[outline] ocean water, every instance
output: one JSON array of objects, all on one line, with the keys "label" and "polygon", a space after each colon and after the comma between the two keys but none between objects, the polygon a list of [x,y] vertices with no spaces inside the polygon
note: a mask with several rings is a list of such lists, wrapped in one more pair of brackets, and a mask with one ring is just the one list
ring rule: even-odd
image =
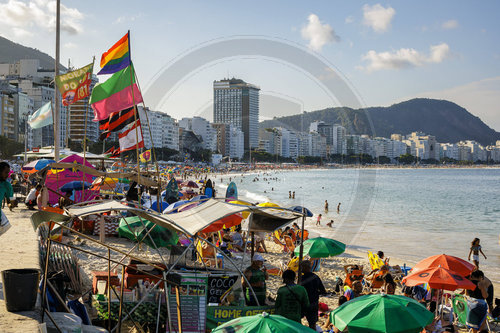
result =
[{"label": "ocean water", "polygon": [[[478,237],[488,259],[480,258],[480,267],[490,279],[500,282],[500,168],[471,169],[461,168],[457,169],[332,169],[297,171],[281,171],[230,176],[238,187],[239,196],[253,202],[271,201],[286,207],[297,205],[308,207],[315,215],[305,223],[308,229],[324,236],[340,240],[352,247],[361,250],[383,250],[387,256],[407,259],[409,265],[429,256],[444,253],[467,259],[472,239]],[[217,184],[221,193],[229,182],[228,176],[222,179],[218,177]],[[322,214],[321,226],[315,227],[317,214]],[[295,199],[289,199],[289,191],[295,191]],[[324,211],[325,199],[329,204],[329,212]],[[325,225],[331,220],[335,221],[331,229]],[[340,213],[337,213],[337,204],[341,202]]]}]

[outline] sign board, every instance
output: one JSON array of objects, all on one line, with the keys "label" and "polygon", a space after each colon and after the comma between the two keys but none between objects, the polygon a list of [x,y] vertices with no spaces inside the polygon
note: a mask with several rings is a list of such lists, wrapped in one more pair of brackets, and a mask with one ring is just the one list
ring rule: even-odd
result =
[{"label": "sign board", "polygon": [[35,152],[39,152],[39,148],[37,146],[36,148],[32,148],[32,151]]},{"label": "sign board", "polygon": [[210,275],[208,278],[208,288],[207,303],[220,303],[223,295],[235,284],[239,277],[239,275]]},{"label": "sign board", "polygon": [[[202,273],[179,273],[181,276],[181,283],[179,288],[180,298],[180,306],[182,329],[182,333],[190,333],[205,332],[207,300],[207,275]],[[176,288],[172,286],[169,286],[169,290],[168,301],[170,309],[171,321],[170,321],[175,332],[179,331],[178,328],[177,305],[176,300]]]},{"label": "sign board", "polygon": [[274,306],[232,306],[208,306],[206,315],[207,317],[206,328],[206,332],[209,332],[214,329],[218,326],[236,318],[246,316],[250,316],[266,312],[270,314],[274,314],[275,310]]}]

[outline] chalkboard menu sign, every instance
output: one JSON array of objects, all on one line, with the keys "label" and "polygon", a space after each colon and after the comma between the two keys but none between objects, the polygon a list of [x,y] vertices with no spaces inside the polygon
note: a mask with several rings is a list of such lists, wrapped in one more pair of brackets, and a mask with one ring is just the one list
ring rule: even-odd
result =
[{"label": "chalkboard menu sign", "polygon": [[210,275],[208,278],[208,284],[207,303],[221,303],[221,297],[235,284],[239,277],[239,275]]}]

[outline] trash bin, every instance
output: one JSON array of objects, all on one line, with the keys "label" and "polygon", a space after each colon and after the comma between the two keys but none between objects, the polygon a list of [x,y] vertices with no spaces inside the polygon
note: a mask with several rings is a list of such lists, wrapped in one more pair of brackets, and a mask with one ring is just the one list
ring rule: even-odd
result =
[{"label": "trash bin", "polygon": [[11,269],[2,271],[3,287],[3,292],[6,305],[7,311],[12,312],[25,311],[29,311],[33,309],[36,303],[37,297],[37,292],[40,275],[40,270],[36,269]]}]

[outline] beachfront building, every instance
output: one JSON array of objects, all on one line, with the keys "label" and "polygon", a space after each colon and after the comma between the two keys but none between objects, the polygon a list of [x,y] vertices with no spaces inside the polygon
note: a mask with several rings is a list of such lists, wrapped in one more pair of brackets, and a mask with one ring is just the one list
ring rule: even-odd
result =
[{"label": "beachfront building", "polygon": [[239,79],[232,78],[213,82],[214,99],[213,119],[214,123],[220,123],[233,124],[244,133],[244,148],[246,152],[251,148],[257,148],[259,144],[258,120],[259,118],[259,94],[260,88],[256,86]]},{"label": "beachfront building", "polygon": [[407,135],[404,141],[410,148],[411,154],[417,157],[422,160],[433,159],[439,160],[439,146],[434,136],[425,134],[421,132],[412,132],[411,134]]},{"label": "beachfront building", "polygon": [[179,120],[179,127],[184,129],[193,131],[197,135],[201,137],[203,141],[203,149],[207,149],[211,151],[216,151],[217,147],[217,134],[215,129],[211,125],[209,121],[201,117],[195,116],[196,117],[188,118],[186,117]]},{"label": "beachfront building", "polygon": [[447,158],[452,159],[457,161],[460,159],[460,155],[459,148],[457,144],[446,143],[442,143],[441,145],[440,143],[440,159],[443,158]]},{"label": "beachfront building", "polygon": [[[22,59],[14,63],[0,64],[0,78],[6,81],[17,88],[19,92],[26,94],[32,101],[33,112],[49,101],[53,101],[54,97],[54,72],[53,68],[41,68],[39,59]],[[32,130],[28,125],[28,148],[46,146],[50,146],[54,144],[54,135],[53,124],[42,128]],[[68,133],[67,129],[67,107],[62,106],[62,99],[60,99],[60,139],[59,143],[61,147],[64,147]],[[20,122],[19,119],[25,118],[24,111],[17,115],[17,125],[13,132],[21,133],[25,133],[25,125],[24,120]],[[31,101],[22,96],[19,102],[22,109],[21,104],[28,104],[27,108],[31,108]],[[18,133],[17,137],[18,141],[20,137]],[[61,72],[66,70],[62,67]]]},{"label": "beachfront building", "polygon": [[229,157],[233,159],[242,159],[244,155],[244,133],[239,129],[235,126],[231,125],[229,125]]},{"label": "beachfront building", "polygon": [[500,163],[500,141],[496,141],[496,146],[487,146],[486,148],[488,155],[488,159],[489,161],[493,161],[499,163]]},{"label": "beachfront building", "polygon": [[0,135],[4,136],[16,141],[21,142],[25,142],[25,137],[27,122],[27,116],[33,113],[33,99],[23,92],[17,87],[11,84],[6,80],[2,80],[0,83]]},{"label": "beachfront building", "polygon": [[[153,145],[157,148],[167,148],[179,151],[179,126],[175,119],[163,112],[157,111],[153,111],[148,108],[144,108],[140,105],[138,108],[142,128],[145,147],[149,150]],[[151,133],[150,135],[149,126],[151,127]],[[146,112],[147,114],[147,120],[146,117]]]},{"label": "beachfront building", "polygon": [[[94,117],[94,112],[89,103],[89,97],[75,102],[69,106],[69,139],[74,142],[83,142],[83,139],[86,137],[88,141],[95,142],[99,141],[99,122],[93,121]],[[98,79],[96,75],[92,75],[92,81],[90,87],[90,92],[98,82]]]},{"label": "beachfront building", "polygon": [[470,147],[470,161],[474,162],[479,161],[486,161],[487,159],[487,153],[483,146],[481,145],[477,142],[473,140],[467,140],[463,142],[462,143],[462,144],[468,147]]}]

